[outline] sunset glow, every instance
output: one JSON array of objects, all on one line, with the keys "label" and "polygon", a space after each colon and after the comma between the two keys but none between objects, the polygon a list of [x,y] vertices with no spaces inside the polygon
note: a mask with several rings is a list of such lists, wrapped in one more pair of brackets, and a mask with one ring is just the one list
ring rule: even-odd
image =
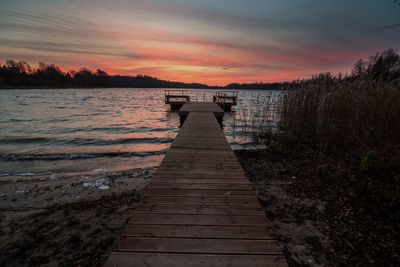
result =
[{"label": "sunset glow", "polygon": [[231,82],[270,82],[306,78],[318,72],[329,71],[336,73],[349,71],[354,61],[372,53],[389,48],[399,48],[400,41],[399,24],[400,8],[389,0],[347,1],[324,1],[323,5],[318,0],[288,1],[237,1],[185,1],[181,0],[167,1],[130,1],[126,0],[108,1],[71,0],[67,1],[34,0],[6,0],[0,2],[0,62],[4,63],[5,59],[25,60],[34,66],[40,61],[57,64],[65,71],[82,67],[105,69],[108,73],[129,75],[146,74],[163,79],[187,82],[199,82],[211,85],[224,85]]}]

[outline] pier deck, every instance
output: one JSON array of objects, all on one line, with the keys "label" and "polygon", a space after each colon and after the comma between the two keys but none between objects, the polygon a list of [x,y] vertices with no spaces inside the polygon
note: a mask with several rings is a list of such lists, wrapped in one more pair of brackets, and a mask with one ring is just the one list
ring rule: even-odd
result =
[{"label": "pier deck", "polygon": [[144,201],[132,208],[130,221],[124,229],[105,266],[288,266],[277,241],[272,235],[270,226],[249,181],[230,147],[213,111],[208,112],[191,111],[154,177],[149,185],[144,191]]},{"label": "pier deck", "polygon": [[210,102],[193,102],[189,103],[185,103],[179,110],[180,122],[182,126],[187,116],[192,112],[200,113],[204,112],[214,114],[216,118],[220,125],[222,125],[222,121],[224,116],[224,110],[219,106],[214,103]]}]

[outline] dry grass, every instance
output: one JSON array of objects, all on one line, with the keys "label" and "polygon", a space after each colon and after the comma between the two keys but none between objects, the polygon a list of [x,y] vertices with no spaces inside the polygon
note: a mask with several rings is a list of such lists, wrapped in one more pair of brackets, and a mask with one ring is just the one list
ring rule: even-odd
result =
[{"label": "dry grass", "polygon": [[[319,229],[328,237],[334,251],[320,251],[321,255],[332,261],[332,266],[398,266],[400,259],[398,247],[400,214],[400,113],[400,56],[391,49],[371,57],[367,62],[361,60],[357,62],[351,76],[345,77],[335,77],[330,74],[321,74],[310,80],[298,81],[288,85],[283,94],[279,125],[282,131],[276,136],[267,127],[263,134],[268,145],[266,150],[247,155],[258,161],[251,168],[259,167],[259,173],[248,174],[253,178],[268,183],[273,177],[286,182],[290,177],[294,177],[287,191],[297,198],[319,201],[326,203],[318,216],[309,218],[312,222],[327,224],[326,228]],[[295,219],[301,219],[302,206],[295,206]],[[244,165],[248,164],[245,157]]]},{"label": "dry grass", "polygon": [[370,150],[384,150],[391,149],[400,142],[400,90],[394,83],[376,82],[365,80],[341,80],[320,78],[297,86],[293,89],[287,90],[283,98],[282,118],[281,125],[287,134],[329,145],[335,148],[362,148]]},{"label": "dry grass", "polygon": [[390,151],[400,144],[400,55],[393,50],[387,50],[370,57],[367,61],[360,60],[355,63],[351,76],[345,78],[333,76],[329,73],[319,75],[310,80],[295,82],[289,85],[283,97],[282,116],[281,124],[287,135],[318,143],[339,150],[354,149],[364,151]]},{"label": "dry grass", "polygon": [[256,97],[250,101],[251,104],[242,107],[234,113],[232,125],[234,132],[239,132],[245,135],[249,135],[256,139],[258,136],[263,135],[268,132],[276,132],[278,129],[278,123],[280,119],[281,111],[282,93],[275,91],[267,91],[267,92],[257,94],[257,97]]}]

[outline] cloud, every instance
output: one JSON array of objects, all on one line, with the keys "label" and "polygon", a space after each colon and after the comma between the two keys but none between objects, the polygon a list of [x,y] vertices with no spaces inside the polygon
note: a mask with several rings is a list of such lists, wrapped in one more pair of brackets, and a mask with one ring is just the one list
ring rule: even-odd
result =
[{"label": "cloud", "polygon": [[[59,1],[35,0],[0,1],[0,58],[13,57],[38,61],[44,60],[73,68],[84,66],[95,68],[100,67],[112,73],[136,74],[140,72],[163,78],[191,81],[210,82],[220,84],[229,80],[236,81],[264,80],[269,81],[290,78],[306,77],[315,72],[324,71],[346,71],[353,61],[379,49],[387,48],[399,42],[399,38],[388,32],[397,28],[400,24],[388,24],[371,32],[376,18],[367,14],[383,12],[387,9],[378,10],[371,0],[365,1],[365,8],[340,0],[335,4],[309,0],[294,4],[290,1],[249,1],[234,0],[227,2],[182,0],[156,1],[100,0],[95,2],[80,0]],[[389,18],[381,24],[394,20],[393,15],[384,15]]]},{"label": "cloud", "polygon": [[393,23],[395,24],[391,24],[378,27],[374,28],[375,31],[385,31],[394,29],[399,28],[400,28],[400,23]]}]

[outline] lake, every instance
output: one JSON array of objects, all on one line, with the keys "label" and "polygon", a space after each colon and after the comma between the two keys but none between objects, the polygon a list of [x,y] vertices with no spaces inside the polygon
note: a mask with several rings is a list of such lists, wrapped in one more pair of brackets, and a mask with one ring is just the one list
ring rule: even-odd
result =
[{"label": "lake", "polygon": [[[115,89],[34,89],[0,90],[0,180],[11,179],[56,179],[66,176],[73,176],[110,173],[138,169],[157,167],[179,130],[179,115],[175,112],[171,112],[169,106],[164,104],[164,89]],[[239,92],[238,104],[231,113],[226,113],[223,121],[224,131],[233,149],[253,146],[253,135],[259,130],[257,124],[276,123],[276,115],[271,116],[271,110],[266,111],[266,107],[271,108],[280,94],[278,91],[243,90]],[[217,90],[189,90],[193,99],[211,101],[213,95]]]}]

